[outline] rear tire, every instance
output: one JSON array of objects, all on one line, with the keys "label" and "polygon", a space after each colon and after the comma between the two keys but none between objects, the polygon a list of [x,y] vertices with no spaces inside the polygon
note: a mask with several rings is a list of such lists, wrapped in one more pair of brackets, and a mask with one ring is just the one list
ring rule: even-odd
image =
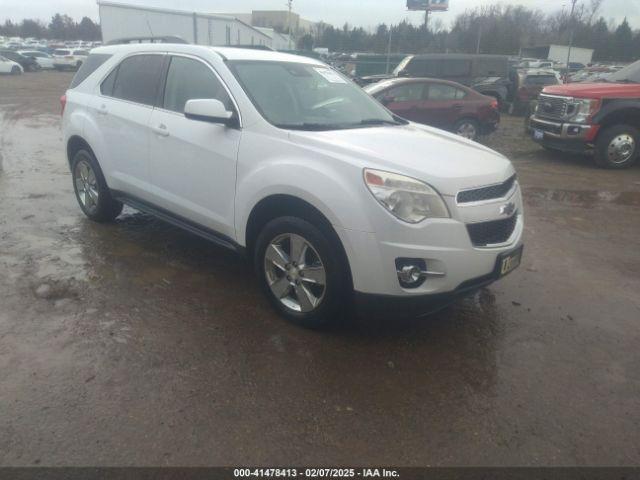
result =
[{"label": "rear tire", "polygon": [[453,127],[453,132],[462,137],[474,141],[478,139],[479,133],[479,125],[477,121],[473,119],[468,118],[464,118],[456,122]]},{"label": "rear tire", "polygon": [[95,222],[104,223],[113,221],[122,212],[123,204],[113,199],[110,191],[107,185],[99,165],[93,154],[89,150],[81,149],[74,156],[72,162],[72,176],[74,189],[79,206],[88,218]]},{"label": "rear tire", "polygon": [[622,169],[631,167],[637,160],[640,153],[640,130],[634,126],[621,124],[609,127],[600,133],[596,142],[595,157],[595,162],[599,167],[613,169]]},{"label": "rear tire", "polygon": [[317,226],[297,217],[287,216],[273,219],[264,227],[258,236],[254,256],[254,263],[261,286],[275,309],[291,323],[307,328],[316,329],[324,328],[337,323],[342,317],[348,295],[351,291],[347,268],[343,259],[340,245],[335,245],[330,234]]}]

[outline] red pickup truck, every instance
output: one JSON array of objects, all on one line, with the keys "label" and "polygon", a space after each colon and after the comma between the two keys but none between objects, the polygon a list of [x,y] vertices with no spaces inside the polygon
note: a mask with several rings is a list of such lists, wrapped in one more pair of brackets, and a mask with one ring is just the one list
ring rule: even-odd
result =
[{"label": "red pickup truck", "polygon": [[606,81],[599,83],[580,83],[550,86],[545,88],[539,96],[537,105],[529,122],[529,128],[534,140],[546,148],[552,150],[582,153],[593,153],[596,164],[605,168],[627,168],[634,164],[640,155],[640,60],[611,75]]}]

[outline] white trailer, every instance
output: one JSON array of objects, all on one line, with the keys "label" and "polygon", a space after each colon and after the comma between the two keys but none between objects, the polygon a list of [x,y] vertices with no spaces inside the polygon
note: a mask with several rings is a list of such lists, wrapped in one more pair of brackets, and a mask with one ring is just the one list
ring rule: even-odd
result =
[{"label": "white trailer", "polygon": [[270,36],[232,16],[202,13],[132,5],[102,0],[98,1],[103,43],[125,38],[175,36],[193,44],[216,46],[235,45],[251,45],[272,47],[273,40]]},{"label": "white trailer", "polygon": [[[594,51],[593,49],[582,48],[578,47],[571,47],[570,62],[575,63],[581,63],[585,65],[591,63]],[[547,59],[562,63],[566,63],[569,52],[569,47],[562,45],[550,45]]]}]

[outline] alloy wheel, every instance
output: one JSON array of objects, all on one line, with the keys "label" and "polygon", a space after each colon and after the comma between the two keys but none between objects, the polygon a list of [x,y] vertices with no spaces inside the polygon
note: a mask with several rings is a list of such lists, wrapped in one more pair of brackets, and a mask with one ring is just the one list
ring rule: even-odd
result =
[{"label": "alloy wheel", "polygon": [[469,122],[465,122],[458,126],[457,132],[458,135],[471,140],[475,140],[477,132],[475,125]]},{"label": "alloy wheel", "polygon": [[74,171],[75,185],[79,201],[87,212],[91,214],[95,213],[97,211],[99,198],[99,193],[97,179],[94,171],[91,165],[86,160],[81,160],[76,163]]},{"label": "alloy wheel", "polygon": [[613,138],[609,144],[607,149],[607,153],[609,161],[614,164],[618,164],[626,162],[635,155],[636,147],[634,137],[626,132]]},{"label": "alloy wheel", "polygon": [[326,290],[326,271],[318,252],[308,240],[297,234],[288,233],[277,236],[269,244],[264,255],[264,268],[268,286],[275,297],[282,305],[296,312],[305,313],[313,311],[322,303]]}]

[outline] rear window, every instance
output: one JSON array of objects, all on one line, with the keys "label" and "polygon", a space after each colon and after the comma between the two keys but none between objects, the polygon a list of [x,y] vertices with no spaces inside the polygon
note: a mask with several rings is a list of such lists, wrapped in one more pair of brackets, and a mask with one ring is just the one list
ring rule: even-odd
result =
[{"label": "rear window", "polygon": [[72,53],[68,50],[54,50],[53,54],[55,55],[64,56],[70,55]]},{"label": "rear window", "polygon": [[113,88],[112,96],[121,99],[137,103],[151,106],[155,104],[163,65],[164,55],[137,55],[126,59],[120,64]]},{"label": "rear window", "polygon": [[69,88],[73,89],[79,85],[94,72],[108,60],[113,55],[105,54],[92,54],[83,62],[80,68],[74,77]]},{"label": "rear window", "polygon": [[554,85],[559,83],[557,78],[553,75],[537,75],[535,76],[527,76],[525,80],[525,85],[544,85],[542,86],[550,85]]}]

